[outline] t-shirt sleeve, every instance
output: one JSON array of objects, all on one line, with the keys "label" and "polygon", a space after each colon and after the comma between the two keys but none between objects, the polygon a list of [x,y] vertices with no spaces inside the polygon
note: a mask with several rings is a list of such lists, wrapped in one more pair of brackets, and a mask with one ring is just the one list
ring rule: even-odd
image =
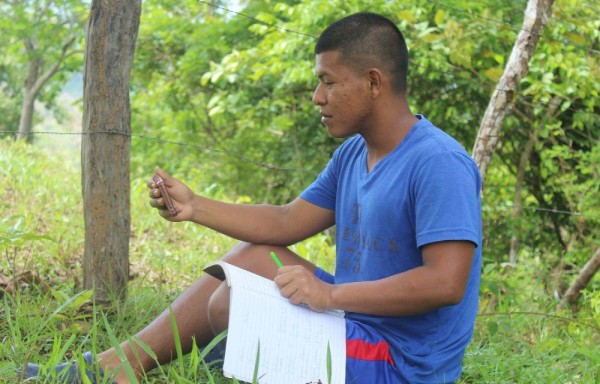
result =
[{"label": "t-shirt sleeve", "polygon": [[336,151],[326,167],[319,175],[311,185],[300,194],[301,198],[313,204],[326,209],[335,210],[337,186],[338,184],[338,169],[339,153]]},{"label": "t-shirt sleeve", "polygon": [[473,160],[466,154],[448,151],[437,154],[426,160],[418,171],[414,186],[414,190],[417,246],[421,247],[429,243],[453,240],[464,240],[473,242],[477,247],[481,247],[481,203],[480,199],[481,179],[478,169]]}]

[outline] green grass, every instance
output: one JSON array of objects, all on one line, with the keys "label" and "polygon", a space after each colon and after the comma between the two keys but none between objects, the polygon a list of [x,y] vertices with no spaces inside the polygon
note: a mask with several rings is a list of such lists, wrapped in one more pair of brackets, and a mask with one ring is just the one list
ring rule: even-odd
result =
[{"label": "green grass", "polygon": [[[132,277],[127,301],[102,310],[89,305],[90,293],[80,291],[84,233],[80,185],[79,153],[47,153],[35,147],[0,140],[0,180],[8,180],[0,190],[0,273],[19,282],[21,286],[15,293],[2,295],[0,306],[0,383],[15,382],[15,369],[26,361],[45,362],[50,367],[72,358],[79,359],[85,350],[101,351],[129,338],[140,345],[133,335],[167,307],[179,293],[202,274],[202,267],[225,252],[236,242],[210,230],[188,223],[171,224],[159,217],[147,204],[146,180],[151,174],[153,165],[132,172],[132,223],[130,255]],[[509,271],[495,266],[486,266],[483,276],[481,314],[477,321],[474,339],[466,353],[462,383],[599,383],[600,346],[600,293],[593,291],[584,292],[580,313],[556,312],[556,301],[543,287],[539,262],[526,261]],[[195,348],[191,353],[172,362],[147,373],[142,383],[231,383],[236,381],[223,378],[218,371],[207,366],[202,359],[207,351]],[[329,270],[333,267],[334,250],[328,237],[321,235],[294,247],[296,251]],[[194,190],[222,199],[237,200],[211,188],[208,180],[187,181]]]}]

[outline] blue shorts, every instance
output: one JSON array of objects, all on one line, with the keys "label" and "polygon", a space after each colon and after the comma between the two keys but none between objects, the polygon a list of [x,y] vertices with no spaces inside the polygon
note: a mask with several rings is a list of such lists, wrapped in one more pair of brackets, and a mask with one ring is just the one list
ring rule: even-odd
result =
[{"label": "blue shorts", "polygon": [[[407,383],[399,372],[390,352],[390,346],[383,336],[375,329],[365,324],[350,319],[346,319],[346,384],[398,384]],[[317,267],[315,274],[320,280],[333,284],[334,282],[334,276]]]}]

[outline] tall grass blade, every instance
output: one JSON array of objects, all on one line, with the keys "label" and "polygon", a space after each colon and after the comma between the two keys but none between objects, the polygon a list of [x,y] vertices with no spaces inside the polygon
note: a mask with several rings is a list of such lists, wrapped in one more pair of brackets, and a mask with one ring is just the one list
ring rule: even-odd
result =
[{"label": "tall grass blade", "polygon": [[219,334],[212,339],[210,343],[205,346],[205,347],[198,355],[201,361],[204,371],[205,371],[210,384],[215,384],[214,378],[208,365],[205,360],[205,358],[212,350],[216,345],[227,337],[227,330],[225,330]]},{"label": "tall grass blade", "polygon": [[83,291],[66,300],[63,304],[62,304],[47,318],[45,320],[38,328],[39,330],[43,330],[55,316],[56,316],[65,308],[69,306],[72,302],[76,300],[81,296],[85,294],[89,294],[89,292],[87,291]]},{"label": "tall grass blade", "polygon": [[[150,347],[135,336],[133,336],[129,339],[131,344],[134,344],[138,346],[149,356],[155,361],[160,372],[163,372],[162,368],[158,361],[158,358],[154,352]],[[132,349],[134,355],[137,362],[141,365],[141,359],[138,352],[137,347]],[[146,377],[146,371],[142,374]]]},{"label": "tall grass blade", "polygon": [[121,348],[119,342],[118,342],[112,329],[109,324],[109,323],[105,314],[102,314],[104,324],[112,346],[113,346],[122,363],[122,368],[124,369],[127,376],[131,383],[139,383],[135,375],[132,367]]},{"label": "tall grass blade", "polygon": [[200,354],[200,358],[203,359],[208,355],[216,345],[227,337],[227,330],[225,330],[213,338],[210,343],[206,345],[206,347],[202,350]]},{"label": "tall grass blade", "polygon": [[327,374],[327,383],[330,384],[331,384],[332,370],[332,364],[331,351],[329,342],[328,340],[327,349]]},{"label": "tall grass blade", "polygon": [[68,349],[69,349],[76,339],[76,335],[74,334],[73,333],[70,337],[60,350],[59,349],[58,356],[60,357],[64,356]]},{"label": "tall grass blade", "polygon": [[171,324],[172,328],[173,334],[177,355],[179,362],[179,366],[180,374],[183,378],[184,374],[184,367],[182,361],[183,354],[182,349],[181,342],[176,322],[174,314],[170,305],[169,307]]},{"label": "tall grass blade", "polygon": [[257,351],[256,355],[254,371],[253,375],[253,379],[252,383],[254,384],[258,384],[258,375],[260,356],[260,338],[258,341]]},{"label": "tall grass blade", "polygon": [[188,356],[190,356],[189,361],[189,367],[190,371],[189,374],[195,382],[198,382],[198,376],[199,368],[200,364],[199,349],[196,343],[195,337],[192,337],[192,347],[191,351]]},{"label": "tall grass blade", "polygon": [[149,356],[158,363],[158,359],[156,355],[152,349],[146,344],[140,340],[135,336],[133,336],[131,340],[131,341],[137,345]]},{"label": "tall grass blade", "polygon": [[208,365],[204,360],[205,359],[201,359],[204,371],[205,371],[210,384],[215,384],[215,382],[212,374]]},{"label": "tall grass blade", "polygon": [[77,357],[77,362],[78,366],[83,368],[79,370],[79,377],[81,380],[83,384],[92,384],[90,380],[87,376],[85,366],[86,368],[86,363],[81,353],[79,353]]},{"label": "tall grass blade", "polygon": [[[5,315],[5,320],[12,339],[15,344],[23,340],[22,327],[19,321],[19,310],[15,311],[15,316],[14,323],[12,318],[11,307],[8,302],[8,295],[4,295],[3,299]],[[15,307],[18,308],[21,304],[20,298],[20,294],[17,294],[15,302]],[[5,343],[5,340],[2,341]]]}]

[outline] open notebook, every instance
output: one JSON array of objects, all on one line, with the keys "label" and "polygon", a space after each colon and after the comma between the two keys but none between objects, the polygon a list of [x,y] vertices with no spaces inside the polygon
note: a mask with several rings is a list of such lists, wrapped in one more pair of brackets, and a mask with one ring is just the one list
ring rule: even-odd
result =
[{"label": "open notebook", "polygon": [[[252,382],[258,350],[258,383],[263,384],[305,384],[309,383],[336,384],[343,384],[345,380],[346,342],[345,337],[345,323],[343,311],[331,311],[320,313],[313,311],[306,306],[292,304],[279,294],[279,289],[273,281],[227,263],[219,261],[205,266],[205,272],[226,282],[231,289],[230,316],[223,371],[226,377],[234,377],[241,381]],[[328,380],[328,354],[330,358],[331,381]]]}]

